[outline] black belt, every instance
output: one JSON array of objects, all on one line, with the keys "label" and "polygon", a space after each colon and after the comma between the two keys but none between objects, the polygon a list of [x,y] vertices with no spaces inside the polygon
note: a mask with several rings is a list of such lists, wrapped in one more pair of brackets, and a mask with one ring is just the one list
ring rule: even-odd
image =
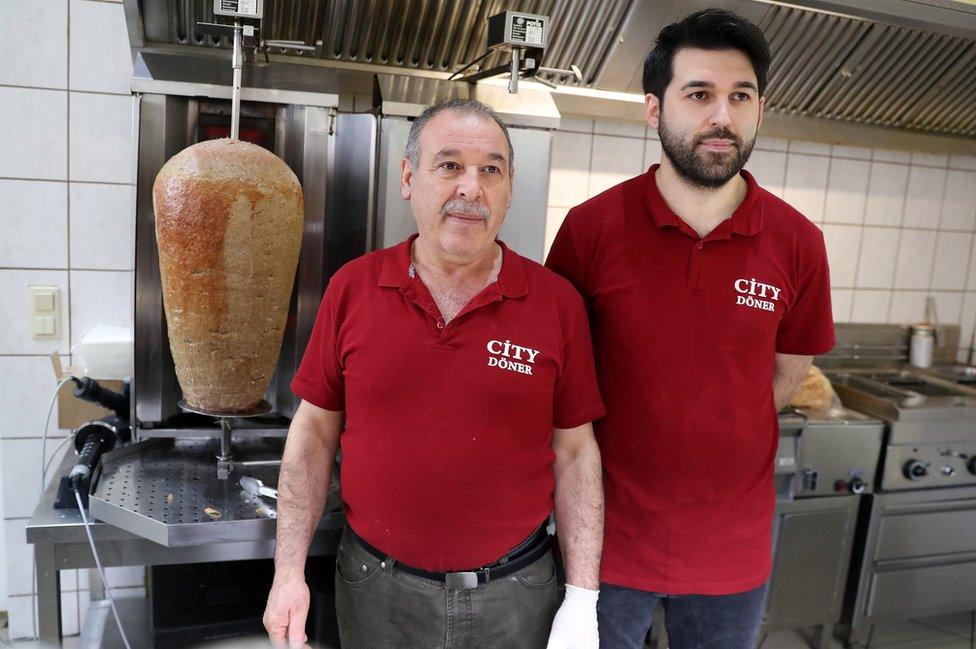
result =
[{"label": "black belt", "polygon": [[493,564],[468,571],[450,572],[431,572],[403,564],[372,546],[358,535],[352,528],[348,527],[349,535],[368,553],[381,560],[392,560],[398,569],[417,576],[444,583],[448,589],[457,590],[473,589],[482,584],[487,584],[490,580],[504,577],[528,566],[543,556],[551,548],[551,538],[544,524],[527,539],[521,543]]}]

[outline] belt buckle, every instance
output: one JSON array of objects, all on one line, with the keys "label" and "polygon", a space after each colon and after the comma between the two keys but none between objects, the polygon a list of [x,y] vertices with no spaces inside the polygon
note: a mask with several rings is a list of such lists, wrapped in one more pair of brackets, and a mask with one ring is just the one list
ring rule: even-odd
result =
[{"label": "belt buckle", "polygon": [[478,577],[476,572],[455,572],[445,574],[445,584],[447,589],[454,590],[468,590],[478,588]]}]

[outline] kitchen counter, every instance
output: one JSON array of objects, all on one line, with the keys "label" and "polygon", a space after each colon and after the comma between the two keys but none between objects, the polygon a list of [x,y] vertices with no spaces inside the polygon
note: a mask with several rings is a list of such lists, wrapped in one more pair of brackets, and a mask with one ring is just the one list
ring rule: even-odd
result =
[{"label": "kitchen counter", "polygon": [[[37,582],[39,646],[46,648],[62,648],[60,581],[59,570],[96,567],[87,539],[80,513],[76,510],[59,510],[53,508],[59,476],[66,475],[75,463],[76,455],[67,448],[53,470],[52,477],[26,528],[27,542],[34,545]],[[91,530],[103,567],[197,563],[272,558],[274,553],[274,529],[259,521],[263,531],[249,535],[247,541],[217,541],[181,547],[167,547],[103,522],[95,521]],[[331,513],[324,516],[310,546],[310,556],[334,554],[346,521],[343,513]]]}]

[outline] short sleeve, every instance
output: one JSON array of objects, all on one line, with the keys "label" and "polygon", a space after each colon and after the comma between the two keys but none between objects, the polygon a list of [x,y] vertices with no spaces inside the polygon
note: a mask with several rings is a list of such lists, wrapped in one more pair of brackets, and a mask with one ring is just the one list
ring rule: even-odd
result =
[{"label": "short sleeve", "polygon": [[337,333],[340,325],[337,304],[339,291],[334,289],[334,282],[331,282],[321,302],[313,329],[301,363],[291,382],[291,389],[295,395],[321,408],[333,411],[341,411],[345,409],[345,393],[344,379],[337,348]]},{"label": "short sleeve", "polygon": [[802,355],[817,355],[826,353],[832,349],[835,343],[835,333],[831,305],[829,269],[822,233],[818,238],[812,252],[802,264],[798,272],[796,295],[792,304],[780,323],[777,333],[776,353]]},{"label": "short sleeve", "polygon": [[555,428],[567,429],[574,428],[598,419],[606,414],[597,383],[590,331],[586,311],[579,302],[573,320],[567,333],[567,341],[564,347],[562,369],[555,388],[553,421]]}]

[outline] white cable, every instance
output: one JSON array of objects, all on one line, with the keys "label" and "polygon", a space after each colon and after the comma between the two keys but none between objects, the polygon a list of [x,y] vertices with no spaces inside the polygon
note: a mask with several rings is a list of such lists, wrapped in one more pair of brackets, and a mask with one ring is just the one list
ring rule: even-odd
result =
[{"label": "white cable", "polygon": [[[46,485],[46,477],[50,462],[46,462],[46,448],[51,416],[61,387],[72,380],[72,376],[63,379],[58,383],[50,401],[44,426],[42,435],[41,476],[39,495],[39,502],[42,500]],[[32,628],[36,637],[40,635],[37,625],[36,606],[36,563],[32,562],[32,590],[31,594]],[[52,455],[52,459],[64,443],[71,438],[70,433]]]},{"label": "white cable", "polygon": [[49,469],[54,460],[58,458],[58,453],[68,442],[72,441],[72,435],[67,435],[52,452],[52,454],[45,465],[44,470],[45,474]]},{"label": "white cable", "polygon": [[52,396],[47,414],[43,431],[42,442],[41,467],[41,482],[40,493],[42,496],[46,485],[46,479],[47,465],[45,465],[46,455],[46,447],[51,416],[53,412],[53,408],[56,402],[58,394],[62,386],[71,381],[73,377],[67,377],[59,382]]},{"label": "white cable", "polygon": [[122,639],[126,649],[132,649],[123,628],[116,606],[115,601],[105,575],[105,573],[100,561],[90,528],[91,524],[87,517],[79,491],[74,487],[74,492],[89,543],[105,592],[108,597],[112,611]]}]

